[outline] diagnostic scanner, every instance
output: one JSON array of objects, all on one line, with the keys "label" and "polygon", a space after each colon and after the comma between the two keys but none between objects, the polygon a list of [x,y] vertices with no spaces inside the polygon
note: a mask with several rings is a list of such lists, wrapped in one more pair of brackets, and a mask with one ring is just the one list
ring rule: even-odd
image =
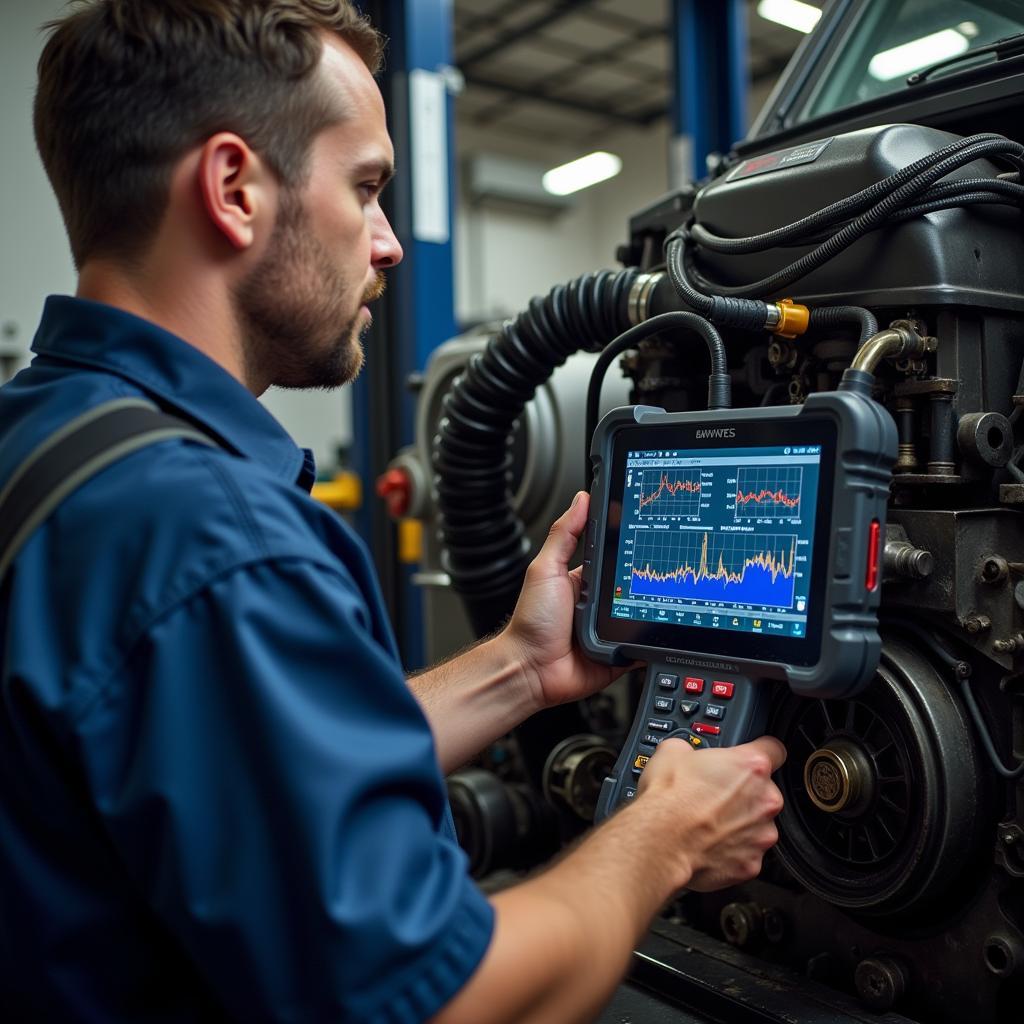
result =
[{"label": "diagnostic scanner", "polygon": [[881,405],[851,392],[812,394],[802,406],[672,413],[644,405],[613,410],[600,422],[590,447],[594,472],[580,596],[575,615],[576,641],[592,659],[611,664],[647,663],[646,679],[638,710],[612,775],[604,781],[596,816],[599,820],[636,794],[639,777],[660,741],[680,736],[698,750],[742,743],[763,733],[772,681],[784,681],[798,694],[822,698],[851,697],[872,679],[881,651],[876,615],[880,597],[880,559],[891,470],[898,450],[894,420]]}]

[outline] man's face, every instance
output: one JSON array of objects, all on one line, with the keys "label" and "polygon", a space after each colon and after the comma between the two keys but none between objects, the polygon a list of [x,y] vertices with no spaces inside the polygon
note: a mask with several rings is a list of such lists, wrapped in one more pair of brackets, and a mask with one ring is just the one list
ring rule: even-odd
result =
[{"label": "man's face", "polygon": [[352,380],[363,364],[361,337],[372,320],[366,304],[383,294],[383,271],[401,261],[402,250],[379,206],[380,193],[391,173],[393,154],[379,89],[360,58],[343,43],[327,43],[320,71],[338,93],[347,115],[343,121],[321,132],[312,145],[308,178],[299,188],[281,189],[274,232],[260,261],[236,289],[236,312],[243,332],[248,379],[290,388],[333,388]]}]

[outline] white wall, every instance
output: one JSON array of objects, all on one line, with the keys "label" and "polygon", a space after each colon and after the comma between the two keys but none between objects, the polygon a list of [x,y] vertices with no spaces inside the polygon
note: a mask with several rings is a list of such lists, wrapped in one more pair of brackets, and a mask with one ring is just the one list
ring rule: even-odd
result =
[{"label": "white wall", "polygon": [[[600,139],[600,147],[620,155],[624,168],[618,177],[576,194],[574,206],[566,211],[529,213],[473,204],[462,195],[457,208],[456,251],[456,313],[462,323],[512,316],[524,308],[533,296],[546,294],[553,286],[591,271],[615,266],[615,247],[628,240],[627,228],[629,216],[667,190],[667,128],[659,126],[647,131],[625,130]],[[473,151],[502,155],[551,166],[584,154],[581,150],[526,142],[461,126],[456,140],[463,159]]]},{"label": "white wall", "polygon": [[74,292],[75,276],[59,211],[35,148],[32,127],[32,101],[35,85],[35,66],[43,42],[38,26],[59,14],[64,5],[57,0],[0,0],[0,139],[4,140],[0,151],[0,355],[15,358],[20,366],[28,359],[29,349],[46,294]]},{"label": "white wall", "polygon": [[[0,0],[0,171],[0,380],[29,360],[29,349],[46,295],[53,293],[74,294],[76,279],[59,210],[36,150],[32,129],[32,103],[36,78],[36,64],[44,40],[38,26],[63,13],[65,0]],[[351,443],[351,401],[347,390],[333,393],[291,393],[272,391],[263,400],[299,444],[313,448],[321,468],[333,468],[336,446]]]},{"label": "white wall", "polygon": [[[617,267],[615,256],[617,246],[627,241],[629,217],[670,190],[669,122],[667,118],[648,129],[624,129],[595,140],[589,149],[607,149],[623,158],[623,171],[618,177],[577,194],[576,206],[566,212],[529,214],[473,205],[462,195],[457,208],[456,251],[456,317],[464,323],[515,316],[536,295],[544,295],[555,285],[592,270]],[[456,139],[461,162],[474,152],[507,156],[552,166],[584,154],[581,148],[571,149],[462,125]],[[765,80],[751,88],[748,98],[748,122],[758,113],[774,83]]]}]

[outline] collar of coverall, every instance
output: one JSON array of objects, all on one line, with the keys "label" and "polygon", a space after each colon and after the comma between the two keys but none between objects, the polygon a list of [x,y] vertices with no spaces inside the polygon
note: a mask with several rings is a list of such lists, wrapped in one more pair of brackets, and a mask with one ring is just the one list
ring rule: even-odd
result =
[{"label": "collar of coverall", "polygon": [[146,320],[104,304],[66,296],[48,297],[43,316],[31,348],[36,354],[109,372],[132,382],[156,400],[166,411],[184,416],[236,452],[259,463],[276,475],[309,491],[316,476],[312,453],[299,448],[268,410],[233,376],[186,341]]}]

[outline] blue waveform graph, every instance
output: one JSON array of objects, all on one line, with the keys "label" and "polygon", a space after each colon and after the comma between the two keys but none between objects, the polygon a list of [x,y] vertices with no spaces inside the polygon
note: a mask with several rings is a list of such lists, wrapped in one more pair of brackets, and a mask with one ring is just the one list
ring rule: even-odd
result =
[{"label": "blue waveform graph", "polygon": [[688,601],[726,602],[736,604],[790,608],[794,605],[796,535],[731,535],[713,538],[706,532],[681,536],[661,533],[637,538],[631,573],[630,595],[636,597],[657,597]]}]

